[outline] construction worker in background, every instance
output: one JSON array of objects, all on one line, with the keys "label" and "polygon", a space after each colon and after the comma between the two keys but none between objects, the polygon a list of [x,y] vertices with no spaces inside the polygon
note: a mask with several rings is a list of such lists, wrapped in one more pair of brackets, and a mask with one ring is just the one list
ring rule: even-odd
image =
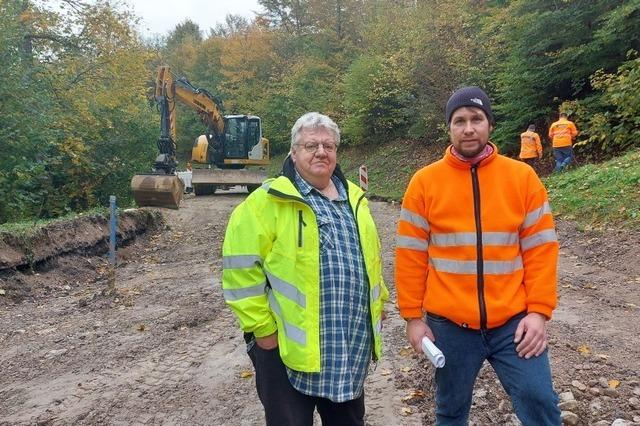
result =
[{"label": "construction worker in background", "polygon": [[479,87],[465,87],[455,92],[447,102],[445,115],[451,143],[442,159],[421,169],[414,174],[404,195],[398,228],[395,281],[400,315],[406,320],[407,339],[416,352],[421,352],[422,338],[429,338],[444,353],[446,364],[435,371],[436,395],[436,425],[467,425],[474,383],[485,360],[490,363],[511,399],[516,414],[524,426],[556,426],[562,423],[553,386],[548,356],[546,324],[557,304],[557,277],[558,243],[545,188],[534,171],[523,163],[498,154],[498,147],[488,140],[493,127],[493,115],[488,95]]},{"label": "construction worker in background", "polygon": [[535,131],[535,124],[529,125],[527,130],[520,135],[521,143],[521,149],[519,157],[521,160],[533,167],[534,167],[537,160],[542,158],[542,147],[540,137]]},{"label": "construction worker in background", "polygon": [[337,152],[340,142],[340,129],[329,117],[315,112],[302,115],[291,129],[291,147],[279,177],[267,180],[232,212],[223,244],[223,268],[222,283],[224,298],[238,318],[247,343],[247,350],[256,372],[256,389],[265,411],[266,423],[270,426],[313,426],[313,414],[316,408],[324,425],[364,426],[364,383],[371,360],[381,357],[381,332],[384,302],[389,296],[383,280],[379,237],[363,191],[345,178],[337,164]]},{"label": "construction worker in background", "polygon": [[192,166],[191,162],[187,162],[186,165],[186,170],[188,171],[192,171]]},{"label": "construction worker in background", "polygon": [[553,150],[556,164],[555,165],[554,171],[557,172],[564,170],[573,160],[573,141],[578,134],[578,131],[574,123],[568,120],[566,113],[561,112],[559,116],[559,120],[555,122],[550,126],[548,134],[549,137],[552,141]]}]

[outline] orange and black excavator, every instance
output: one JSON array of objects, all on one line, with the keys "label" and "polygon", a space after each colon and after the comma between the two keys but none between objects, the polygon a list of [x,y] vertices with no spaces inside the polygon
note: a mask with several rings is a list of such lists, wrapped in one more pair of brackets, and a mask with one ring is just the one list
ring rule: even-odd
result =
[{"label": "orange and black excavator", "polygon": [[151,173],[134,175],[131,181],[131,187],[135,201],[140,206],[155,206],[178,209],[184,189],[182,181],[176,175],[177,162],[176,155],[176,101],[186,105],[195,111],[206,126],[206,133],[197,138],[192,149],[192,184],[195,195],[204,195],[213,194],[218,188],[222,189],[238,185],[246,186],[249,192],[258,187],[267,176],[263,170],[249,170],[245,166],[264,166],[269,164],[269,141],[262,137],[260,117],[248,115],[236,115],[222,116],[222,103],[205,89],[194,87],[185,77],[175,78],[168,66],[160,66],[156,77],[154,98],[158,105],[161,117],[161,130],[157,145],[159,153],[154,163]]}]

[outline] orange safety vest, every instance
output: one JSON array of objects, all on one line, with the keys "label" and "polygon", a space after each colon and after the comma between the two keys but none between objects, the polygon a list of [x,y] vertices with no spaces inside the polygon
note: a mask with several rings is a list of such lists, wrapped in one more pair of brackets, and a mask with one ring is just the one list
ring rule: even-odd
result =
[{"label": "orange safety vest", "polygon": [[572,140],[578,135],[578,131],[574,123],[566,119],[562,118],[550,125],[548,134],[550,139],[552,140],[552,144],[553,148],[559,148],[573,145],[572,144]]},{"label": "orange safety vest", "polygon": [[522,311],[541,313],[550,319],[557,302],[557,271],[558,243],[546,191],[533,169],[516,160],[499,155],[496,146],[492,144],[494,152],[475,167],[455,157],[448,148],[444,158],[419,170],[412,178],[404,196],[398,230],[395,278],[400,315],[404,318],[420,318],[426,312],[442,316],[462,326],[476,329],[497,327]]},{"label": "orange safety vest", "polygon": [[542,147],[539,135],[535,132],[531,131],[525,131],[520,135],[521,141],[521,149],[519,157],[520,159],[541,158],[542,156]]}]

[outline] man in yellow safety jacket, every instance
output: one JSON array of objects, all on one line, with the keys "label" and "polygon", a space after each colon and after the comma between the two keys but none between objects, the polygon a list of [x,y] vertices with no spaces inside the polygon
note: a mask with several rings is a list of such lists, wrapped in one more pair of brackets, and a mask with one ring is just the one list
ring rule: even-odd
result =
[{"label": "man in yellow safety jacket", "polygon": [[345,178],[337,165],[337,151],[340,141],[340,128],[328,117],[318,113],[307,113],[298,119],[292,129],[290,154],[285,160],[280,177],[266,181],[235,209],[230,218],[223,245],[223,292],[225,300],[237,317],[244,332],[249,356],[255,368],[257,393],[264,407],[267,425],[313,425],[313,410],[318,409],[323,424],[364,425],[364,382],[370,361],[380,358],[383,308],[388,292],[383,281],[378,234],[363,191]]},{"label": "man in yellow safety jacket", "polygon": [[534,168],[535,161],[542,158],[542,147],[540,137],[535,131],[535,124],[529,125],[527,130],[520,135],[521,143],[521,150],[519,156],[520,159]]},{"label": "man in yellow safety jacket", "polygon": [[556,163],[554,171],[557,172],[564,170],[573,160],[573,141],[578,134],[578,130],[573,122],[569,121],[566,113],[562,112],[559,116],[559,120],[555,122],[550,126],[548,134],[549,138],[551,139]]}]

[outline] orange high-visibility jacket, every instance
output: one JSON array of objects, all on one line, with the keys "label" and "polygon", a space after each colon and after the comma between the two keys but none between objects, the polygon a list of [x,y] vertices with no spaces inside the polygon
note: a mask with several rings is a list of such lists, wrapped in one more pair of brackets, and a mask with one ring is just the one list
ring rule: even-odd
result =
[{"label": "orange high-visibility jacket", "polygon": [[494,152],[475,167],[456,158],[448,147],[444,158],[419,170],[412,178],[404,196],[398,230],[395,277],[400,315],[404,318],[420,318],[427,312],[445,317],[462,326],[476,329],[497,327],[522,311],[541,313],[549,319],[557,302],[557,275],[558,243],[546,191],[533,169],[521,162],[499,155],[493,144]]},{"label": "orange high-visibility jacket", "polygon": [[550,139],[552,140],[552,146],[555,148],[570,146],[572,145],[572,140],[578,135],[578,131],[574,123],[566,119],[562,118],[550,125],[548,134]]},{"label": "orange high-visibility jacket", "polygon": [[539,136],[536,132],[532,131],[525,131],[520,135],[521,141],[521,149],[519,157],[521,159],[538,158],[542,158],[542,148],[541,141]]}]

